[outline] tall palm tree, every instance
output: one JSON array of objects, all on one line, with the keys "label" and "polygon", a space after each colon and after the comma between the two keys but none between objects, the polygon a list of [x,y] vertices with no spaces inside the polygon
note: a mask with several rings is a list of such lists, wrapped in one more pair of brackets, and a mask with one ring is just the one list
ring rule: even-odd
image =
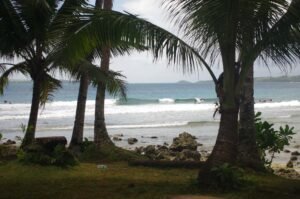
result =
[{"label": "tall palm tree", "polygon": [[[105,85],[101,83],[97,85],[97,87],[95,105],[95,111],[94,132],[94,143],[99,147],[105,145],[113,145],[113,143],[110,138],[107,131],[105,120],[105,112],[104,114],[105,106],[105,99],[106,85]],[[106,46],[101,49],[101,62],[100,67],[103,71],[107,71],[109,70],[110,60],[110,46]],[[97,0],[96,3],[96,8],[102,8],[106,10],[112,10],[113,5],[113,1],[111,0],[105,0],[101,1]]]},{"label": "tall palm tree", "polygon": [[[239,135],[239,145],[238,147],[239,151],[238,160],[239,164],[247,167],[251,167],[258,170],[262,168],[263,164],[259,156],[259,153],[256,144],[256,135],[254,121],[254,92],[253,67],[255,60],[253,60],[245,81],[244,85],[242,89],[240,105],[240,112]],[[275,4],[275,1],[268,2],[264,2],[259,8],[253,8],[249,9],[252,5],[246,5],[248,10],[251,12],[256,9],[260,9],[259,10],[260,15],[253,16],[253,14],[249,13],[255,23],[260,24],[261,29],[257,29],[249,30],[249,23],[248,26],[248,30],[243,31],[249,31],[256,32],[256,34],[251,34],[250,37],[244,37],[244,40],[248,40],[242,42],[244,47],[241,47],[241,54],[246,54],[247,52],[244,46],[253,46],[256,40],[255,35],[260,35],[271,28],[275,27],[283,21],[281,20],[291,23],[299,13],[299,1],[292,1],[290,5],[288,1],[286,1],[286,6],[290,7],[285,10],[280,17],[274,24],[270,24],[271,19],[267,16],[270,16],[272,12],[272,8],[271,3]],[[281,42],[280,46],[284,46],[288,47],[290,45],[299,45],[299,40],[295,39],[290,39],[286,40],[280,40]],[[280,66],[289,65],[294,61],[288,58],[289,54],[283,54],[284,57],[279,60]],[[289,31],[289,28],[281,28],[282,34],[287,31]],[[298,59],[300,58],[297,54]],[[243,62],[242,60],[239,61]]]},{"label": "tall palm tree", "polygon": [[[291,16],[292,20],[282,20],[278,21],[278,17],[282,15],[288,8],[285,1],[276,1],[276,3],[265,0],[245,1],[247,0],[214,0],[210,1],[202,0],[165,0],[168,9],[173,14],[183,18],[177,20],[188,37],[195,43],[199,43],[199,50],[205,54],[211,53],[213,59],[220,55],[223,66],[223,73],[217,86],[217,94],[219,98],[221,106],[221,118],[218,136],[214,149],[207,162],[207,169],[225,162],[235,164],[237,154],[238,128],[238,117],[240,93],[248,74],[252,67],[254,62],[258,57],[269,58],[277,62],[288,60],[292,60],[294,56],[299,54],[299,46],[292,41],[299,41],[299,36],[294,33],[299,27],[299,19],[294,12]],[[252,4],[252,7],[259,8],[267,2],[272,7],[271,14],[268,12],[268,20],[267,29],[259,23],[254,23],[252,17],[260,15],[259,9],[251,10],[252,14],[248,17],[243,14],[246,8],[245,3]],[[261,33],[256,35],[252,45],[248,45],[252,40],[242,40],[246,37],[251,38],[251,34]],[[281,45],[283,40],[285,40],[287,45]],[[240,72],[236,65],[241,65]],[[250,31],[244,31],[250,29],[242,29],[248,27],[252,30]],[[279,25],[274,25],[277,20]],[[283,33],[288,35],[283,37]]]},{"label": "tall palm tree", "polygon": [[[35,135],[39,106],[44,105],[47,100],[51,99],[51,93],[55,90],[61,87],[61,82],[50,75],[56,67],[52,63],[48,56],[47,56],[51,50],[51,40],[48,39],[47,34],[48,32],[60,17],[74,11],[73,9],[69,9],[70,6],[80,5],[83,0],[65,0],[61,5],[61,1],[45,0],[26,0],[22,1],[12,0],[2,0],[0,4],[0,55],[9,59],[16,57],[22,59],[19,63],[13,64],[3,72],[0,78],[0,90],[2,95],[5,86],[7,85],[9,76],[15,73],[19,72],[30,77],[33,81],[32,100],[28,124],[22,144],[22,148],[33,142]],[[7,67],[7,64],[2,64],[2,67]]]}]

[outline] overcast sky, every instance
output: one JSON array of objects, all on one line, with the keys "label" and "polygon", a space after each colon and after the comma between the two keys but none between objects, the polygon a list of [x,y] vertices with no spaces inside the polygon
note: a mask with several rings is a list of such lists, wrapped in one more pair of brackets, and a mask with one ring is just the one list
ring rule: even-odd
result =
[{"label": "overcast sky", "polygon": [[[148,55],[145,53],[137,54],[139,53],[134,53],[129,56],[117,57],[111,60],[111,68],[114,70],[122,71],[127,78],[128,82],[175,82],[181,80],[193,81],[206,80],[210,80],[209,74],[204,70],[199,72],[199,74],[187,75],[189,74],[183,75],[181,72],[174,69],[174,66],[168,66],[167,62],[163,60],[160,60],[154,63],[150,54]],[[161,5],[161,0],[114,0],[114,9],[120,11],[127,11],[133,14],[137,14],[141,17],[155,24],[174,32],[175,29],[173,28],[168,19],[168,14]],[[270,67],[271,72],[265,67],[263,63],[256,63],[255,70],[255,76],[275,76],[286,75],[286,73],[282,72],[276,67]],[[300,65],[296,66],[293,69],[289,71],[288,75],[300,75]],[[218,75],[220,72],[220,66],[214,66],[214,70]],[[93,3],[93,0],[90,1]]]},{"label": "overcast sky", "polygon": [[[173,65],[169,66],[165,60],[160,60],[154,63],[152,58],[150,54],[144,53],[139,54],[137,53],[133,53],[129,56],[115,57],[111,60],[111,69],[122,72],[127,78],[127,82],[133,83],[176,82],[180,80],[194,81],[205,80],[209,80],[211,79],[209,75],[205,70],[201,71],[197,74],[187,75],[189,74],[183,75],[180,71],[176,70]],[[175,28],[171,26],[167,19],[167,14],[160,4],[162,0],[114,0],[114,10],[123,11],[127,11],[133,14],[137,14],[141,17],[148,20],[153,23],[174,32]],[[272,76],[287,75],[275,67],[270,68],[271,72],[262,64],[256,63],[255,72],[255,76]],[[294,69],[289,72],[289,75],[300,75],[300,64],[297,68],[295,65]],[[213,66],[213,70],[218,74],[220,73],[220,66]],[[95,0],[90,0],[93,5]]]}]

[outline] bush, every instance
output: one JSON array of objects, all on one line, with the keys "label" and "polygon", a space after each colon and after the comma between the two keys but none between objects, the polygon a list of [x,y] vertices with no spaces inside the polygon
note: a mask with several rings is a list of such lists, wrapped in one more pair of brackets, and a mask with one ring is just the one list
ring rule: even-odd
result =
[{"label": "bush", "polygon": [[[272,127],[275,125],[266,121],[262,121],[261,116],[261,112],[258,112],[255,116],[256,136],[256,140],[258,147],[259,148],[261,157],[267,167],[270,168],[270,167],[272,163],[275,153],[279,153],[283,150],[285,146],[289,145],[291,140],[292,140],[292,135],[294,135],[294,127],[290,127],[287,125],[284,127],[279,127],[279,130],[276,130]],[[267,159],[266,151],[269,151],[271,154],[271,158]]]},{"label": "bush", "polygon": [[218,189],[222,191],[227,191],[239,189],[244,183],[243,178],[243,171],[237,167],[233,167],[226,163],[225,164],[212,168],[210,172],[210,186],[215,189]]},{"label": "bush", "polygon": [[29,146],[26,150],[19,150],[18,155],[18,160],[24,163],[29,164],[37,164],[46,166],[49,165],[59,166],[63,167],[70,166],[74,166],[78,164],[78,162],[74,156],[66,149],[64,145],[58,145],[51,151],[46,150],[43,146],[35,144]]}]

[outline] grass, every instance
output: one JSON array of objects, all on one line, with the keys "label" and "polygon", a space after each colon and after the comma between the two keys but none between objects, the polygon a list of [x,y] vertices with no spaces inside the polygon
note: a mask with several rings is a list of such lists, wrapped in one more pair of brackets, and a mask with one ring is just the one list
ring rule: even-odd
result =
[{"label": "grass", "polygon": [[[201,190],[197,185],[195,179],[197,175],[197,169],[158,169],[142,167],[130,167],[124,162],[107,164],[107,169],[98,169],[96,163],[83,163],[73,168],[65,169],[57,167],[49,167],[22,165],[15,161],[10,161],[0,163],[0,198],[57,198],[83,198],[120,199],[125,198],[140,199],[148,199],[165,198],[170,195],[195,194],[215,195],[213,190]],[[250,174],[246,176],[251,185],[243,190],[234,193],[216,194],[225,198],[253,198],[257,199],[262,198],[282,199],[287,198],[291,199],[299,197],[300,191],[300,181],[288,180],[270,175],[256,175]]]}]

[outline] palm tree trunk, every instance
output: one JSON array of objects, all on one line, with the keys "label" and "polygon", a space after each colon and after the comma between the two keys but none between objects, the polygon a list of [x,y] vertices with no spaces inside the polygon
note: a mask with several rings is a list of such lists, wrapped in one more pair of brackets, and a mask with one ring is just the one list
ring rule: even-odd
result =
[{"label": "palm tree trunk", "polygon": [[239,133],[238,156],[238,163],[242,166],[251,168],[257,170],[263,170],[263,163],[260,157],[256,142],[256,133],[254,117],[255,116],[254,105],[254,73],[253,64],[248,74],[243,86],[240,99],[240,114]]},{"label": "palm tree trunk", "polygon": [[85,113],[87,96],[89,83],[88,75],[86,74],[82,74],[80,80],[80,84],[77,102],[76,113],[75,119],[72,136],[70,144],[70,148],[74,148],[75,147],[81,145],[81,144],[83,140],[83,135],[84,125]]},{"label": "palm tree trunk", "polygon": [[40,94],[41,90],[40,85],[40,81],[36,80],[34,80],[33,83],[33,90],[31,106],[30,114],[28,123],[24,138],[22,142],[21,148],[24,148],[34,142],[36,127],[38,116],[39,107],[40,101]]},{"label": "palm tree trunk", "polygon": [[[96,103],[95,108],[95,112],[94,133],[94,141],[97,147],[100,147],[104,145],[114,145],[109,136],[106,128],[105,117],[105,113],[104,109],[105,105],[105,95],[106,87],[104,84],[100,83],[97,86]],[[101,64],[100,68],[104,71],[108,71],[109,70],[110,54],[110,48],[105,46],[102,50],[102,55]],[[104,0],[103,3],[103,9],[110,10],[112,9],[112,0]],[[101,5],[101,3],[97,2],[100,0],[96,0],[96,5]]]},{"label": "palm tree trunk", "polygon": [[223,109],[221,112],[221,117],[220,126],[215,146],[210,156],[207,161],[207,165],[211,168],[218,165],[225,163],[229,163],[234,164],[236,159],[237,151],[237,146],[238,132],[237,134],[238,128],[238,107],[234,108],[236,109]]},{"label": "palm tree trunk", "polygon": [[[105,105],[105,94],[106,88],[104,84],[100,82],[97,86],[96,102],[95,109],[95,113],[94,134],[94,140],[95,144],[99,147],[105,145],[113,145],[113,143],[110,138],[107,131],[106,127],[105,118],[105,113],[104,109]],[[108,71],[109,67],[110,57],[110,50],[107,46],[106,48],[103,48],[102,52],[101,69],[105,71]]]}]

